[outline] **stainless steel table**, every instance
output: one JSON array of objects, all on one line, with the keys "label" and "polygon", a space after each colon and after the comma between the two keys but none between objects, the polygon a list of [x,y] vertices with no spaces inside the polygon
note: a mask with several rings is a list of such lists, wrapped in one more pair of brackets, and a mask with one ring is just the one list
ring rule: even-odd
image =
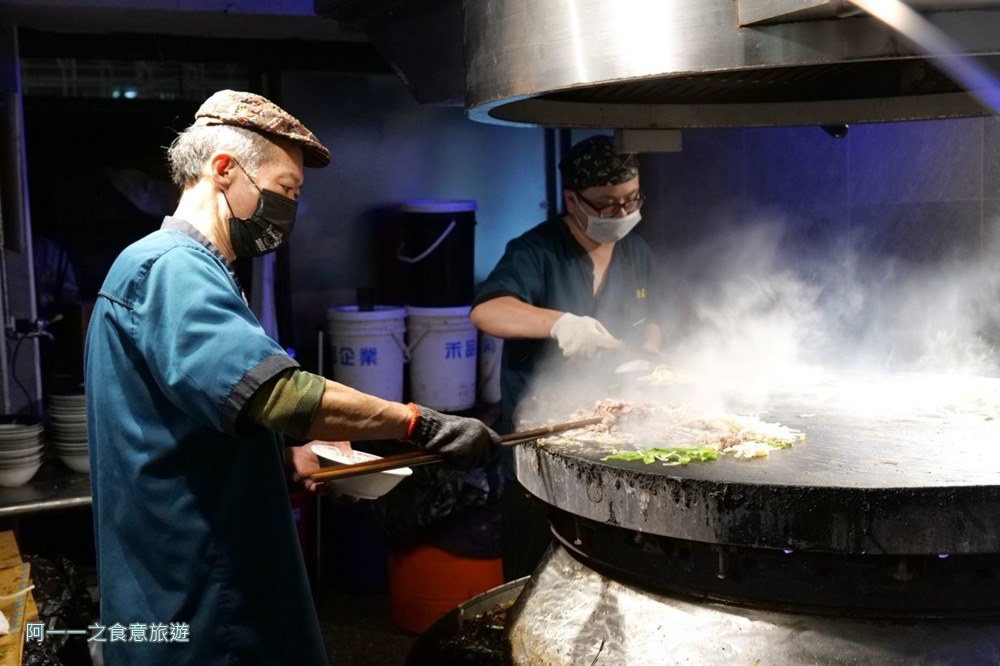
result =
[{"label": "stainless steel table", "polygon": [[13,488],[0,488],[0,519],[21,516],[27,514],[91,505],[90,475],[71,471],[60,460],[47,460],[28,484]]}]

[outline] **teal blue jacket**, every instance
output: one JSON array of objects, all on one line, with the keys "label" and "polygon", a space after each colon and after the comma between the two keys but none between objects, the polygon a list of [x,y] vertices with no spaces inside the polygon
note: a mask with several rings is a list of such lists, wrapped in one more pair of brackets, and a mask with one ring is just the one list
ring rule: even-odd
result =
[{"label": "teal blue jacket", "polygon": [[[241,420],[242,409],[255,390],[277,373],[298,365],[259,325],[225,259],[209,241],[185,221],[167,217],[161,229],[126,248],[112,266],[95,303],[85,345],[85,377],[102,626],[147,629],[147,639],[104,642],[104,664],[182,665],[328,664],[291,511],[283,465],[283,441],[280,435]],[[149,641],[152,625],[187,626],[187,640]]]}]

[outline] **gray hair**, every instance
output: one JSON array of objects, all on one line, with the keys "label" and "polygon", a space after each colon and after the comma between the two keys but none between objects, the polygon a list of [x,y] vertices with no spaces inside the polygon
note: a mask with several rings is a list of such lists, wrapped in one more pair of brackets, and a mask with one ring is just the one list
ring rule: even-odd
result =
[{"label": "gray hair", "polygon": [[252,178],[256,178],[259,165],[269,157],[274,145],[267,137],[248,129],[226,125],[192,125],[179,134],[167,149],[167,155],[172,179],[175,184],[184,189],[193,185],[200,179],[205,162],[215,153],[219,151],[231,152],[236,159]]}]

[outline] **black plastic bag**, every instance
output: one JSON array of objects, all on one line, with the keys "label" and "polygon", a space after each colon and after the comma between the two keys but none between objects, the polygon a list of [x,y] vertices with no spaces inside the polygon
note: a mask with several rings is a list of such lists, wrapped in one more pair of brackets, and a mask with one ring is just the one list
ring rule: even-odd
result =
[{"label": "black plastic bag", "polygon": [[396,544],[414,541],[438,547],[456,556],[486,558],[498,557],[501,551],[501,531],[500,526],[503,479],[497,464],[470,470],[454,470],[438,464],[414,467],[411,475],[390,492],[374,502],[376,519],[391,541]]},{"label": "black plastic bag", "polygon": [[24,559],[31,564],[30,575],[34,587],[32,594],[39,613],[38,621],[45,625],[45,636],[43,642],[32,641],[25,643],[22,666],[86,666],[92,663],[87,644],[88,633],[84,635],[48,634],[48,630],[85,630],[97,620],[97,607],[92,601],[84,580],[74,564],[67,558],[52,560],[28,554]]}]

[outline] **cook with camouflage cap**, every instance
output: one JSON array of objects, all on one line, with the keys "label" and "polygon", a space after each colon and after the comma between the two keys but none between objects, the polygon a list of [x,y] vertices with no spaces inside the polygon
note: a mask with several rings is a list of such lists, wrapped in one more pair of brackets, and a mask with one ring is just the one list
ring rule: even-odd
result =
[{"label": "cook with camouflage cap", "polygon": [[195,126],[226,125],[241,127],[288,140],[300,146],[303,151],[304,163],[306,167],[324,167],[330,163],[330,151],[297,119],[269,100],[258,94],[231,90],[223,90],[215,93],[204,102],[195,114]]},{"label": "cook with camouflage cap", "polygon": [[[210,96],[196,112],[194,123],[177,138],[169,150],[174,181],[187,190],[202,179],[201,162],[216,152],[220,158],[211,161],[216,192],[224,203],[221,224],[227,228],[219,235],[220,248],[229,260],[259,256],[275,250],[287,240],[293,229],[297,208],[297,195],[303,183],[302,167],[323,167],[330,163],[330,151],[296,118],[263,96],[244,91],[222,90]],[[286,162],[281,179],[263,178],[264,171],[276,175],[274,160]],[[259,145],[252,152],[239,155],[239,146],[247,147],[248,143]],[[261,138],[267,140],[274,150],[261,146]],[[217,133],[210,131],[217,128],[229,130]],[[243,135],[234,135],[233,130],[243,131]]]},{"label": "cook with camouflage cap", "polygon": [[[94,301],[84,353],[88,431],[101,626],[133,626],[153,620],[167,622],[191,640],[104,643],[102,649],[103,666],[262,665],[327,666],[329,662],[289,502],[293,486],[318,493],[326,481],[314,477],[320,470],[319,456],[350,454],[350,441],[398,439],[458,467],[484,467],[499,445],[499,437],[479,419],[442,413],[424,406],[385,400],[303,369],[282,343],[283,332],[265,330],[241,288],[236,260],[273,251],[290,235],[308,167],[328,164],[331,153],[298,120],[258,94],[223,90],[206,99],[190,125],[178,133],[166,152],[171,176],[181,191],[176,207],[159,228],[126,247],[114,261]],[[265,313],[270,291],[261,289]]]}]

